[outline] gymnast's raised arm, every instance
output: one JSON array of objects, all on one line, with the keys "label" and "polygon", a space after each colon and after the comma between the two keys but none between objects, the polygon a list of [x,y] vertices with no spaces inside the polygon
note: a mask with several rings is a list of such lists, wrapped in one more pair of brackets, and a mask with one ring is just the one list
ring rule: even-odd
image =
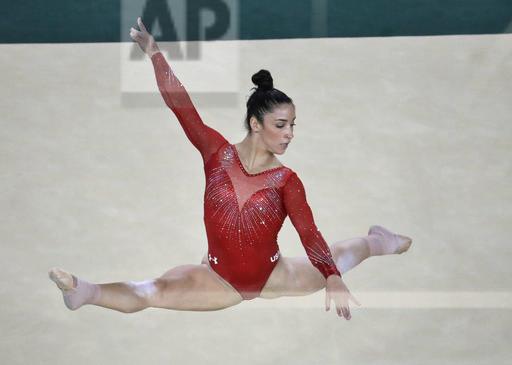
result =
[{"label": "gymnast's raised arm", "polygon": [[154,67],[157,84],[163,98],[167,106],[173,111],[185,132],[186,135],[191,142],[200,152],[203,158],[205,164],[211,155],[217,151],[219,147],[228,142],[219,132],[204,124],[185,89],[170,67],[157,45],[153,37],[146,29],[140,17],[137,20],[140,31],[133,28],[130,29],[130,36],[151,59]]}]

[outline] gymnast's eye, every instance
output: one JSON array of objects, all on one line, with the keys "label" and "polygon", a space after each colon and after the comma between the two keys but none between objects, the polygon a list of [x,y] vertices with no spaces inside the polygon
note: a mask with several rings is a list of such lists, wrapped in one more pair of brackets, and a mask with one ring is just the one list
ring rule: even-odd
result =
[{"label": "gymnast's eye", "polygon": [[[279,124],[277,125],[276,126],[276,127],[281,129],[282,128],[286,125],[284,124]],[[293,128],[295,125],[295,123],[290,124],[291,127]]]}]

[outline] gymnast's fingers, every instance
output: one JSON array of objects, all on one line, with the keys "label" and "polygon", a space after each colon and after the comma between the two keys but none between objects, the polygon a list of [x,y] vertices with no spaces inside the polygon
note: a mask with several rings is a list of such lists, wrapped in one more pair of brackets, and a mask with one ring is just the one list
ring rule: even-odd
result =
[{"label": "gymnast's fingers", "polygon": [[350,320],[351,316],[350,311],[348,305],[347,307],[343,307],[343,314],[346,320]]},{"label": "gymnast's fingers", "polygon": [[142,32],[144,32],[148,33],[146,28],[143,23],[141,17],[138,17],[137,21],[140,28]]},{"label": "gymnast's fingers", "polygon": [[140,32],[133,28],[133,27],[131,28],[130,29],[130,35],[134,40],[140,37]]},{"label": "gymnast's fingers", "polygon": [[342,317],[348,318],[347,317],[346,305],[342,302],[341,298],[337,298],[339,299],[335,301],[336,303],[337,316]]},{"label": "gymnast's fingers", "polygon": [[338,316],[343,317],[348,321],[351,317],[347,297],[343,295],[342,295],[335,297],[335,300]]},{"label": "gymnast's fingers", "polygon": [[330,310],[330,304],[331,300],[329,292],[326,289],[325,304],[325,310],[328,311]]}]

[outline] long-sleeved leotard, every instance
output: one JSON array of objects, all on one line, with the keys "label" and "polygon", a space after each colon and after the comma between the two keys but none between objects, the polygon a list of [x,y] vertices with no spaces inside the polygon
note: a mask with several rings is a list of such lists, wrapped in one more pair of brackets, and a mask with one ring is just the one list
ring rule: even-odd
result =
[{"label": "long-sleeved leotard", "polygon": [[315,225],[312,213],[307,201],[303,184],[295,172],[284,166],[273,168],[254,174],[248,173],[240,161],[236,147],[228,142],[221,134],[203,123],[185,89],[176,77],[162,54],[158,52],[151,57],[159,89],[166,103],[175,114],[190,141],[200,152],[203,158],[206,183],[204,198],[204,219],[208,241],[208,257],[210,267],[237,290],[244,299],[252,299],[258,296],[280,257],[277,236],[287,215],[298,232],[302,243],[311,262],[326,278],[333,274],[341,276],[336,267],[329,249],[325,241]]}]

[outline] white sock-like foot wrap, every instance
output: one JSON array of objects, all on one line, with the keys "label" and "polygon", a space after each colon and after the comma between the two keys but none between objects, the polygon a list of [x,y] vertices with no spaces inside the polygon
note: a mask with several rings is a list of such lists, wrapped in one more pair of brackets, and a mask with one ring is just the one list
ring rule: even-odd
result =
[{"label": "white sock-like foot wrap", "polygon": [[70,310],[75,310],[85,304],[94,304],[99,299],[100,295],[100,285],[91,283],[76,277],[73,274],[73,277],[76,283],[76,287],[63,291],[63,296],[65,304]]},{"label": "white sock-like foot wrap", "polygon": [[389,254],[400,254],[407,251],[413,241],[408,237],[393,233],[382,226],[374,225],[369,228],[367,240],[369,244],[370,256],[384,255]]}]

